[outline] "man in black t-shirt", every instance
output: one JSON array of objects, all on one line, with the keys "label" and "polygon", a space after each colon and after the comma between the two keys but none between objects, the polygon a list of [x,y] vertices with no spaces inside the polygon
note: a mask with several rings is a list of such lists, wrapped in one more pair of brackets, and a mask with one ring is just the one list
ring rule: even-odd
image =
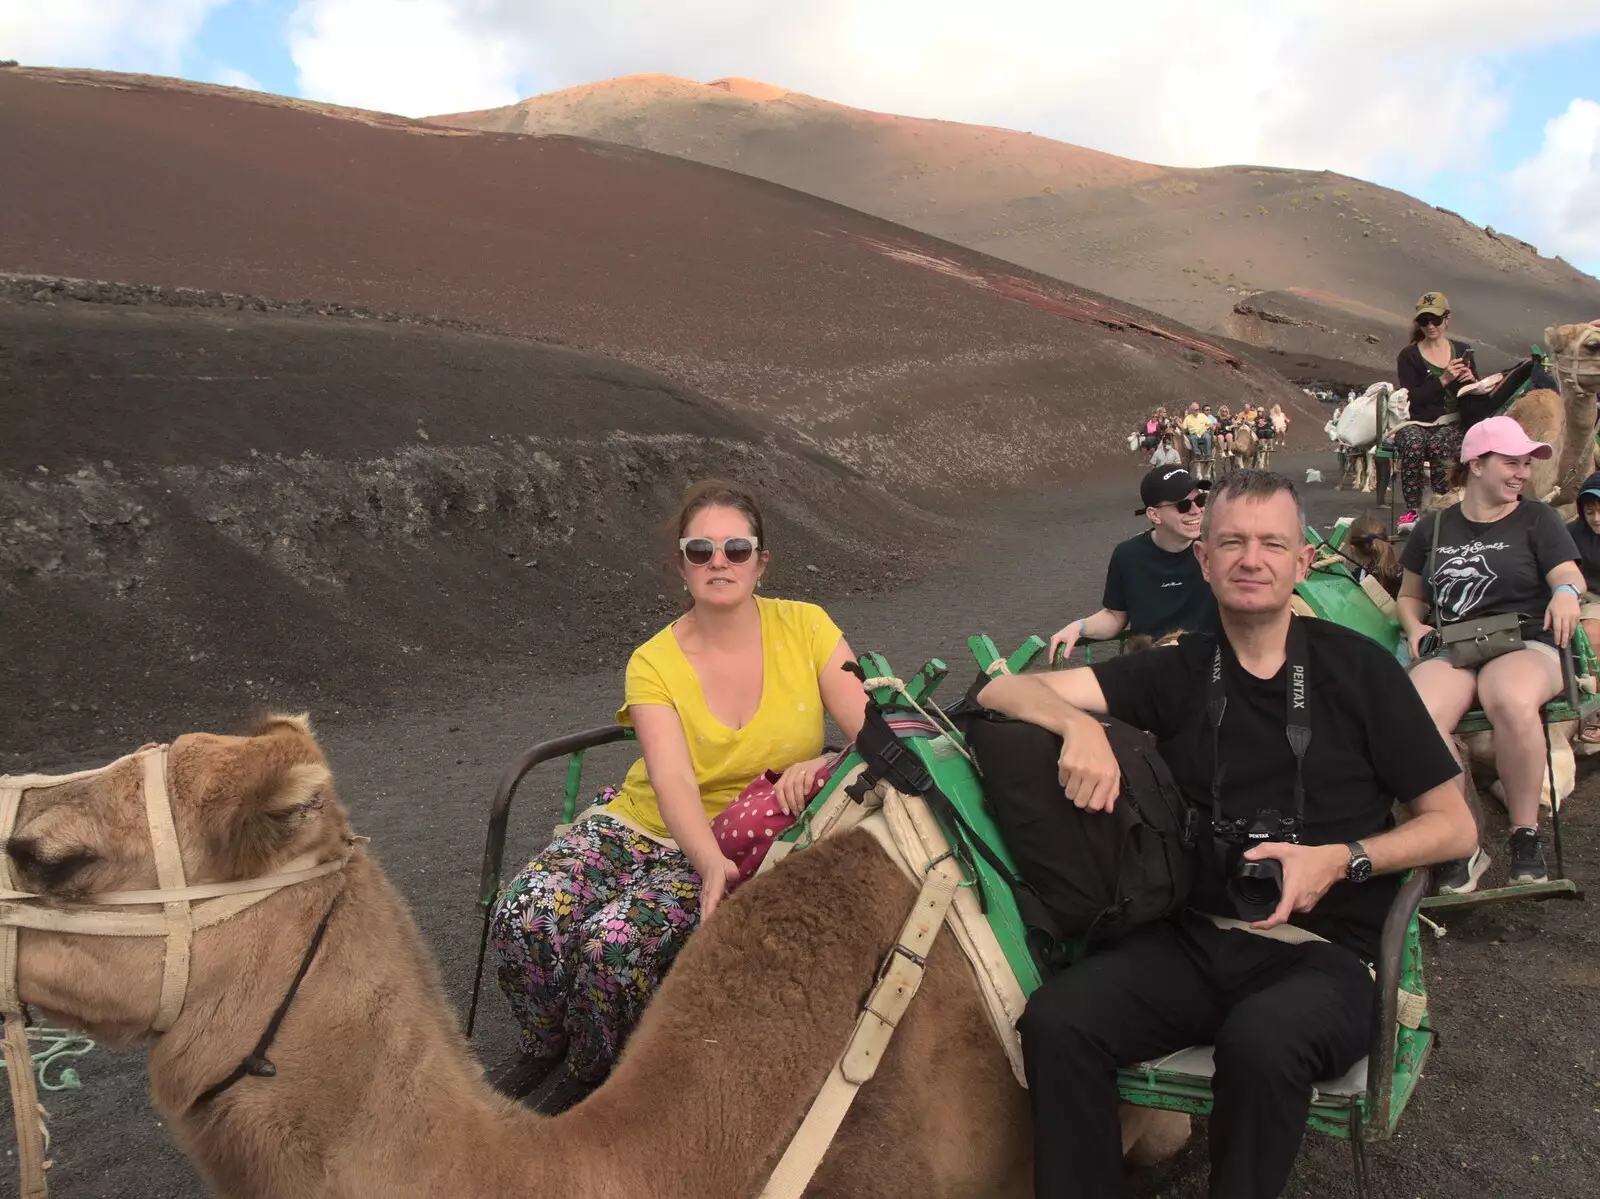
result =
[{"label": "man in black t-shirt", "polygon": [[[1347,1071],[1366,1052],[1375,992],[1369,965],[1378,952],[1381,926],[1403,870],[1459,857],[1476,842],[1475,826],[1455,778],[1459,770],[1398,662],[1376,642],[1330,623],[1291,617],[1290,598],[1313,558],[1294,486],[1279,474],[1243,470],[1223,481],[1210,504],[1197,553],[1220,609],[1221,635],[1189,635],[1174,646],[1116,658],[1088,669],[996,678],[979,695],[984,705],[1060,733],[1062,801],[1105,812],[1116,802],[1120,772],[1101,726],[1088,713],[1102,712],[1152,731],[1184,797],[1199,808],[1203,828],[1189,908],[1172,919],[1147,924],[1094,951],[1038,988],[1019,1023],[1035,1126],[1035,1193],[1038,1199],[1124,1196],[1115,1069],[1200,1044],[1214,1045],[1211,1194],[1237,1199],[1268,1199],[1282,1191],[1300,1144],[1314,1083]],[[1241,853],[1210,837],[1214,804],[1225,822],[1294,811],[1297,778],[1304,788],[1299,841],[1269,841]],[[1267,918],[1243,922],[1225,886],[1240,857],[1282,865],[1282,899]],[[1311,736],[1298,769],[1290,729],[1308,723]],[[1394,799],[1408,803],[1413,816],[1396,828],[1389,813]]]},{"label": "man in black t-shirt", "polygon": [[1150,519],[1151,529],[1118,544],[1112,551],[1100,611],[1062,627],[1050,640],[1048,661],[1069,655],[1079,639],[1110,640],[1125,630],[1157,639],[1176,631],[1213,631],[1217,626],[1216,604],[1192,550],[1202,525],[1204,494],[1211,482],[1196,479],[1183,467],[1160,465],[1146,474],[1141,485],[1141,508],[1134,510]]}]

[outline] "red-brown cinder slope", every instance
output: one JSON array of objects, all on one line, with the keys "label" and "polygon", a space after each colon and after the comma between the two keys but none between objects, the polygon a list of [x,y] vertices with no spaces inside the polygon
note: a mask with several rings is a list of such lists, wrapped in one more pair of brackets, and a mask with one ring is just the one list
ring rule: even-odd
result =
[{"label": "red-brown cinder slope", "polygon": [[568,138],[445,135],[420,123],[351,119],[234,93],[82,72],[0,72],[0,123],[8,148],[8,182],[0,191],[0,269],[345,302],[464,319],[516,336],[554,339],[647,366],[810,435],[851,464],[928,476],[913,458],[948,462],[976,482],[1065,466],[1107,453],[1130,419],[1151,403],[1238,401],[1244,393],[1303,401],[1297,390],[1156,318],[815,198],[672,157]]},{"label": "red-brown cinder slope", "polygon": [[1456,307],[1455,332],[1518,353],[1548,325],[1588,317],[1600,306],[1600,282],[1512,237],[1483,229],[1402,193],[1329,172],[1227,166],[1201,170],[1158,167],[1017,131],[869,112],[742,79],[699,83],[661,75],[631,76],[538,96],[504,108],[430,118],[454,127],[585,136],[670,153],[779,182],[1119,298],[1207,330],[1265,346],[1348,359],[1372,369],[1390,369],[1419,293],[1445,289]]}]

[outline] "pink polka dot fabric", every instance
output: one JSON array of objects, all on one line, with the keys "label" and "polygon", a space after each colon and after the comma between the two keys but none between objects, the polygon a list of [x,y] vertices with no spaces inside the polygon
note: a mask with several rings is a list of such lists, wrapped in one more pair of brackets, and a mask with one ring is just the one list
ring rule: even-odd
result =
[{"label": "pink polka dot fabric", "polygon": [[[794,824],[796,818],[785,813],[779,805],[775,789],[781,773],[769,770],[751,782],[727,808],[711,821],[711,828],[722,853],[738,867],[740,883],[752,877],[759,868],[774,840]],[[807,799],[814,798],[829,778],[834,764],[830,763],[817,775]]]}]

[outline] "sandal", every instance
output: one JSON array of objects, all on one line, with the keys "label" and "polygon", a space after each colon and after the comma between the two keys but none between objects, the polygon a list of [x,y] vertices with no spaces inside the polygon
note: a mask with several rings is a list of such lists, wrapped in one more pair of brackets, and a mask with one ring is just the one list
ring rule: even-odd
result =
[{"label": "sandal", "polygon": [[1581,741],[1587,745],[1600,745],[1600,722],[1584,727],[1579,736]]}]

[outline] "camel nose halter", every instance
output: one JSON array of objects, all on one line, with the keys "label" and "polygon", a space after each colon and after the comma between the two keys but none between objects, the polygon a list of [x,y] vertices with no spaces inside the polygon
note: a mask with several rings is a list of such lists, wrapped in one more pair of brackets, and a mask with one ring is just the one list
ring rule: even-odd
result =
[{"label": "camel nose halter", "polygon": [[[0,1014],[4,1019],[6,1064],[18,1144],[22,1199],[40,1199],[47,1194],[44,1178],[44,1137],[40,1121],[32,1116],[39,1109],[18,979],[18,930],[23,928],[54,933],[122,937],[163,937],[166,942],[159,1006],[150,1030],[167,1032],[182,1012],[188,987],[193,933],[236,916],[281,889],[340,871],[347,865],[353,846],[329,861],[307,853],[285,864],[279,872],[253,879],[189,886],[175,829],[168,785],[169,745],[151,745],[100,768],[61,775],[0,776]],[[142,790],[157,876],[158,889],[95,893],[70,902],[16,889],[4,845],[12,835],[24,795],[108,774],[130,761],[140,762]],[[158,905],[161,911],[127,912],[117,908]]]}]

